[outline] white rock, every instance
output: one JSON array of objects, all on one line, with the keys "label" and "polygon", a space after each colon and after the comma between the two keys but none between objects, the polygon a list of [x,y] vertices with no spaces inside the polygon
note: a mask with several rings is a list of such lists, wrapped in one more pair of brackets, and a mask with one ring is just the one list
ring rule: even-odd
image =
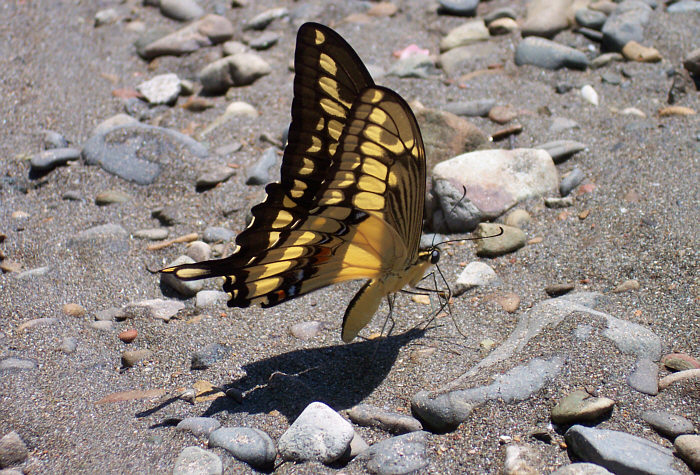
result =
[{"label": "white rock", "polygon": [[319,402],[314,402],[307,406],[304,410],[278,441],[278,452],[285,460],[302,461],[314,460],[329,463],[338,459],[346,452],[354,436],[354,431],[350,423],[328,406]]},{"label": "white rock", "polygon": [[177,75],[173,73],[169,73],[156,76],[153,78],[138,85],[137,89],[145,98],[150,104],[169,104],[175,102],[181,91],[181,82]]},{"label": "white rock", "polygon": [[457,279],[454,291],[456,296],[472,288],[496,283],[500,280],[494,270],[487,264],[477,261],[475,261],[468,264]]},{"label": "white rock", "polygon": [[595,106],[599,105],[599,98],[597,93],[594,88],[590,85],[584,85],[580,91],[582,97],[587,101]]}]

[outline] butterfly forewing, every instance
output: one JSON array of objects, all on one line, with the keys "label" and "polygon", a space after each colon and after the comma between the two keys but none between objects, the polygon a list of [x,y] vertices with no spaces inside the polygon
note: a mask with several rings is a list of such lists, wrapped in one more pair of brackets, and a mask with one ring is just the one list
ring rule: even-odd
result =
[{"label": "butterfly forewing", "polygon": [[[416,264],[422,221],[425,186],[425,160],[420,132],[409,106],[392,90],[375,86],[360,58],[339,35],[323,25],[308,23],[300,28],[297,39],[294,91],[289,139],[282,161],[281,180],[266,187],[267,198],[252,209],[253,221],[236,238],[237,248],[229,258],[163,269],[183,279],[225,276],[224,290],[231,294],[229,306],[245,307],[253,303],[269,307],[336,282],[367,278],[375,282],[391,281],[390,292],[403,285],[398,275]],[[363,299],[353,298],[354,308],[376,309],[375,300],[386,295],[381,284],[364,293]],[[357,323],[342,337],[353,336],[364,323],[351,316]]]}]

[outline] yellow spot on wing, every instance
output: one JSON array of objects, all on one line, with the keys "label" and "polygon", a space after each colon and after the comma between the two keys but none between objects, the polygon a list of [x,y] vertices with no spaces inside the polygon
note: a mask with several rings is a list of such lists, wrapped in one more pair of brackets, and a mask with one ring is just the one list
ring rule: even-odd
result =
[{"label": "yellow spot on wing", "polygon": [[371,175],[381,180],[383,180],[387,177],[388,169],[384,164],[379,161],[375,159],[370,158],[366,158],[362,164],[362,171],[367,174]]},{"label": "yellow spot on wing", "polygon": [[346,111],[341,104],[335,101],[328,98],[322,98],[319,102],[323,110],[330,115],[337,117],[346,118]]},{"label": "yellow spot on wing", "polygon": [[382,210],[384,207],[384,198],[380,195],[372,193],[366,192],[361,192],[352,197],[352,201],[353,205],[361,209],[368,210]]},{"label": "yellow spot on wing", "polygon": [[386,184],[382,181],[372,176],[368,175],[362,175],[358,181],[358,186],[361,190],[379,194],[383,193],[386,189]]},{"label": "yellow spot on wing", "polygon": [[321,53],[319,57],[319,64],[323,70],[329,73],[330,75],[335,76],[337,72],[337,66],[335,62],[331,57],[324,53]]},{"label": "yellow spot on wing", "polygon": [[282,283],[283,279],[280,277],[271,277],[265,279],[252,282],[247,284],[248,286],[250,296],[256,296],[266,294],[276,289]]},{"label": "yellow spot on wing", "polygon": [[315,153],[320,151],[322,146],[322,142],[320,138],[314,135],[311,136],[312,144],[308,147],[307,152],[311,153]]},{"label": "yellow spot on wing", "polygon": [[317,30],[315,30],[315,38],[314,40],[316,45],[319,45],[325,42],[325,36],[321,31]]},{"label": "yellow spot on wing", "polygon": [[290,224],[293,220],[292,214],[284,210],[280,210],[277,216],[271,226],[274,228],[283,228]]},{"label": "yellow spot on wing", "polygon": [[361,144],[360,149],[361,153],[367,155],[376,157],[380,157],[384,156],[385,152],[381,147],[376,144],[372,142],[366,141]]}]

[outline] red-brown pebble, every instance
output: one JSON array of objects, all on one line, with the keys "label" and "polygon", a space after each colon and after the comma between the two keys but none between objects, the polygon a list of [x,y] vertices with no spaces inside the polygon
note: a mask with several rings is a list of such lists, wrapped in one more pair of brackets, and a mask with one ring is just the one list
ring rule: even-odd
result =
[{"label": "red-brown pebble", "polygon": [[129,343],[133,342],[136,338],[138,334],[137,330],[133,329],[129,329],[121,332],[118,334],[119,339],[125,343]]}]

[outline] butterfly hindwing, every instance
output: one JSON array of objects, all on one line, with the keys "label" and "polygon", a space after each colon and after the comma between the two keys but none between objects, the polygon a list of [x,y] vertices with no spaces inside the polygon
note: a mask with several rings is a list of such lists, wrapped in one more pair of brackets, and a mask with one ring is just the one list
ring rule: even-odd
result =
[{"label": "butterfly hindwing", "polygon": [[299,29],[295,59],[294,97],[288,143],[282,161],[280,182],[267,185],[265,200],[252,208],[253,221],[236,238],[237,249],[227,258],[163,269],[185,280],[224,275],[224,290],[230,294],[229,306],[245,307],[254,304],[270,307],[336,282],[358,279],[371,279],[349,306],[344,319],[343,340],[352,339],[371,317],[384,296],[403,287],[405,271],[416,264],[422,221],[425,187],[425,157],[420,133],[414,116],[405,101],[391,90],[375,85],[359,57],[337,33],[322,25],[307,23]]}]

